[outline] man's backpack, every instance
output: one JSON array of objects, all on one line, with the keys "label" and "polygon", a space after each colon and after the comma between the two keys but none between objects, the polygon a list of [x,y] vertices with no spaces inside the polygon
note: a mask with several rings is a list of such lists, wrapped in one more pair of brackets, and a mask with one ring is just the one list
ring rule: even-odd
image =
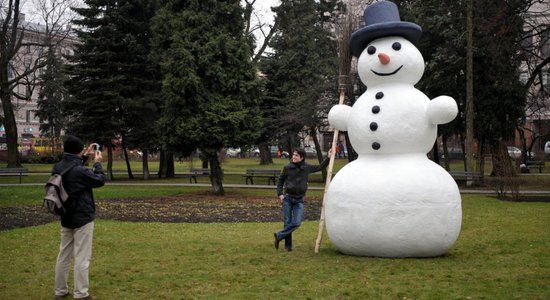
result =
[{"label": "man's backpack", "polygon": [[71,169],[77,165],[75,163],[69,167],[58,174],[56,173],[52,175],[48,180],[45,185],[45,194],[44,198],[43,203],[47,210],[49,212],[55,215],[63,215],[65,212],[64,202],[68,199],[68,195],[65,190],[63,184],[62,180],[62,176],[66,174]]}]

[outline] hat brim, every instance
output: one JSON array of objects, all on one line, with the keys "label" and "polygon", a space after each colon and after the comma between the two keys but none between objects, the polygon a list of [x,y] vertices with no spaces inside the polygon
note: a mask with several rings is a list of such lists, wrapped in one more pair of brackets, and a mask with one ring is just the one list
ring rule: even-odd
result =
[{"label": "hat brim", "polygon": [[389,36],[402,36],[412,43],[416,45],[422,33],[422,30],[420,26],[416,24],[408,22],[388,22],[375,24],[364,27],[354,32],[350,38],[350,50],[353,56],[359,57],[362,52],[370,42],[378,38]]}]

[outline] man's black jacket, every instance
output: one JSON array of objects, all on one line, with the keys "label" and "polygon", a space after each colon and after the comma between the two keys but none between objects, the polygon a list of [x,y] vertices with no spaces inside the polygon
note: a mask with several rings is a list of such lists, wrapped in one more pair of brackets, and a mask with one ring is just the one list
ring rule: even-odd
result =
[{"label": "man's black jacket", "polygon": [[282,195],[285,193],[291,196],[298,197],[304,196],[307,190],[308,184],[308,177],[309,173],[317,172],[327,167],[329,163],[329,158],[325,158],[320,165],[312,165],[306,164],[304,160],[299,163],[290,163],[285,165],[279,177],[277,188],[277,195]]},{"label": "man's black jacket", "polygon": [[82,159],[77,155],[64,153],[61,161],[54,165],[52,173],[60,173],[72,165],[77,165],[63,176],[63,185],[69,196],[65,205],[66,212],[61,217],[61,226],[68,228],[78,228],[83,226],[94,220],[96,214],[92,188],[102,187],[105,182],[105,176],[100,163],[93,164],[93,171],[82,165]]}]

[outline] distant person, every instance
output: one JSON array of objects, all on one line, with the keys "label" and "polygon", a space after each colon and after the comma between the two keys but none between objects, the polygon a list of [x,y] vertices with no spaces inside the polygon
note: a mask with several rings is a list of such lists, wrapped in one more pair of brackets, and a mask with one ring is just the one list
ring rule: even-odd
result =
[{"label": "distant person", "polygon": [[[84,153],[84,145],[81,140],[73,136],[68,136],[65,140],[63,145],[64,151],[62,158],[53,168],[52,173],[60,173],[71,166],[75,166],[63,176],[63,185],[69,196],[65,206],[65,212],[61,217],[61,232],[60,249],[57,258],[55,273],[55,299],[67,299],[70,295],[67,283],[72,256],[74,258],[74,299],[96,299],[88,293],[89,285],[88,271],[92,253],[92,243],[96,211],[92,189],[103,186],[105,182],[105,177],[101,164],[102,156],[100,151],[94,151],[93,146],[88,147]],[[94,164],[91,170],[83,165],[92,153],[94,157]]]},{"label": "distant person", "polygon": [[342,142],[340,141],[339,140],[337,144],[338,148],[338,152],[337,152],[339,157],[343,158],[347,157],[345,155],[345,148]]},{"label": "distant person", "polygon": [[[292,233],[301,225],[303,214],[304,197],[307,190],[308,182],[308,175],[326,168],[329,163],[329,158],[324,158],[323,162],[319,165],[310,165],[305,163],[306,152],[302,149],[295,149],[292,155],[291,162],[284,166],[279,178],[277,188],[277,194],[282,204],[284,219],[284,226],[282,231],[274,233],[274,246],[278,251],[280,241],[285,239],[285,251],[292,251]],[[328,156],[330,157],[332,151],[329,150]]]}]

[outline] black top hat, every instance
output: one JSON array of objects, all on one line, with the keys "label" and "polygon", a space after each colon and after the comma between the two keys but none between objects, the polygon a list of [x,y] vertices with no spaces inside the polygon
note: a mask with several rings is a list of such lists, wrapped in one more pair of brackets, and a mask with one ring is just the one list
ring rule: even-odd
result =
[{"label": "black top hat", "polygon": [[419,39],[423,30],[420,26],[414,23],[406,22],[401,22],[398,10],[397,5],[392,2],[386,1],[378,1],[367,7],[364,12],[365,26],[359,29],[352,34],[350,40],[350,50],[353,56],[359,57],[362,52],[368,44],[375,39],[387,36],[402,36],[415,45]]}]

